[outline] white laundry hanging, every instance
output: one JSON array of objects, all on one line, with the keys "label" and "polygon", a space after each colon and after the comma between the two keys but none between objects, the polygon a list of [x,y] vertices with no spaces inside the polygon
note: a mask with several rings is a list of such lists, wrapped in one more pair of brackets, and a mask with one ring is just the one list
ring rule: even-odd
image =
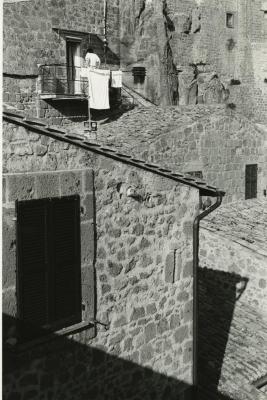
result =
[{"label": "white laundry hanging", "polygon": [[111,87],[116,88],[121,88],[122,86],[122,71],[120,70],[116,71],[111,71]]},{"label": "white laundry hanging", "polygon": [[109,88],[110,70],[103,70],[92,68],[88,68],[89,95],[90,108],[97,109],[110,109],[109,98]]}]

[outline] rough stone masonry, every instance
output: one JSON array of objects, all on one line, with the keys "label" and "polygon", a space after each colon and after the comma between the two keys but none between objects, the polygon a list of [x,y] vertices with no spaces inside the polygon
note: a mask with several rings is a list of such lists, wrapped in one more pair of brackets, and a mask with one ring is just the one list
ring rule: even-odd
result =
[{"label": "rough stone masonry", "polygon": [[[14,326],[16,315],[15,278],[15,257],[16,249],[14,201],[79,193],[81,200],[81,233],[84,318],[91,319],[95,313],[99,325],[68,336],[12,357],[8,351],[5,355],[3,380],[5,399],[76,399],[90,396],[96,399],[110,398],[131,399],[168,397],[177,399],[192,382],[192,225],[198,202],[198,191],[133,167],[123,165],[100,156],[93,156],[87,152],[10,124],[4,124],[4,152],[9,152],[9,159],[4,166],[3,217],[5,253],[3,271],[3,309],[7,323],[4,332],[4,341],[15,335]],[[129,187],[138,193],[138,199],[127,195]]]}]

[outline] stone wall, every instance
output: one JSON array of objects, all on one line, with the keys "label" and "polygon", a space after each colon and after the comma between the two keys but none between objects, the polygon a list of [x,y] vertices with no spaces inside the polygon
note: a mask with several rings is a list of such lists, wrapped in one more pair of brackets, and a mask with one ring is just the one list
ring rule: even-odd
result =
[{"label": "stone wall", "polygon": [[[26,2],[10,3],[4,4],[4,12],[3,16],[4,22],[4,57],[3,72],[10,74],[18,74],[22,75],[37,74],[37,64],[66,63],[65,44],[63,36],[52,29],[55,28],[87,33],[95,33],[99,35],[103,34],[103,3],[95,0],[88,1],[84,0],[79,0],[75,2],[68,0],[59,0],[61,1],[47,0],[43,1],[37,0],[33,0]],[[109,44],[114,52],[118,53],[118,21],[118,0],[113,0],[109,2],[108,17],[109,31],[110,37]]]},{"label": "stone wall", "polygon": [[200,236],[200,264],[201,268],[206,268],[218,271],[237,274],[247,279],[247,286],[241,285],[237,288],[236,295],[237,299],[242,292],[242,301],[262,315],[266,318],[267,302],[267,278],[266,267],[267,255],[262,254],[249,248],[249,242],[247,248],[241,240],[240,243],[226,238],[219,234],[210,231],[203,226]]},{"label": "stone wall", "polygon": [[144,149],[144,144],[137,145],[133,146],[132,152],[140,155],[142,158],[171,168],[177,171],[189,172],[202,171],[204,180],[226,191],[224,202],[230,202],[245,198],[245,166],[248,164],[258,164],[258,198],[263,197],[266,189],[267,181],[267,165],[266,152],[267,138],[266,133],[253,124],[247,119],[237,114],[221,115],[215,113],[209,117],[200,119],[199,122],[189,123],[178,125],[176,129],[171,128],[169,132],[161,134],[159,138],[152,140],[150,138],[149,148]]},{"label": "stone wall", "polygon": [[[69,0],[56,1],[52,0],[41,1],[37,0],[33,0],[26,2],[13,2],[5,3],[3,9],[4,30],[3,69],[4,74],[3,83],[3,100],[20,110],[24,110],[29,115],[47,118],[50,123],[55,124],[63,123],[70,119],[77,121],[82,118],[87,120],[87,109],[86,102],[72,101],[71,105],[60,102],[53,103],[41,101],[38,95],[41,91],[41,85],[38,79],[38,74],[42,75],[38,66],[45,64],[66,64],[66,34],[52,28],[74,31],[80,33],[81,43],[81,57],[84,58],[86,50],[89,46],[93,47],[103,62],[103,2],[79,0],[74,3]],[[107,53],[108,62],[119,64],[119,15],[118,0],[109,1],[108,12],[108,19],[109,49]],[[60,81],[63,92],[65,83],[62,69],[56,75]],[[50,87],[51,77],[46,86]]]},{"label": "stone wall", "polygon": [[[174,398],[192,383],[192,225],[198,202],[198,191],[133,167],[127,166],[36,134],[7,123],[4,127],[3,163],[4,171],[4,206],[8,206],[7,221],[8,229],[16,229],[12,218],[15,198],[24,198],[62,194],[63,185],[82,195],[82,226],[87,224],[91,217],[92,194],[91,189],[93,184],[94,191],[96,232],[95,241],[96,261],[94,266],[96,283],[96,319],[100,322],[96,326],[96,336],[92,339],[86,330],[38,348],[20,358],[16,356],[10,371],[7,366],[4,377],[5,399],[47,398],[68,399],[91,396],[95,399],[112,398],[128,399],[151,398],[159,399],[163,396]],[[11,247],[10,234],[4,234],[7,241],[5,245],[6,257],[12,255],[13,279],[15,264],[15,242],[13,237]],[[90,234],[85,228],[82,232],[82,242],[90,241]],[[8,318],[15,314],[15,308],[11,313],[8,308],[4,308]],[[46,183],[40,192],[36,191],[41,181]],[[94,171],[93,183],[90,176],[91,167]],[[10,287],[5,277],[3,283]],[[4,299],[8,292],[5,288]],[[14,372],[14,365],[18,366]]]},{"label": "stone wall", "polygon": [[[135,88],[154,102],[163,105],[178,104],[215,103],[227,101],[234,104],[237,108],[248,116],[255,116],[259,121],[266,122],[267,109],[266,100],[266,70],[263,66],[267,63],[266,44],[266,26],[267,20],[261,6],[262,2],[249,0],[240,4],[232,0],[224,0],[219,2],[214,0],[200,0],[181,1],[173,0],[129,2],[122,0],[120,4],[121,24],[120,32],[121,42],[121,62],[129,72],[132,67],[137,65],[146,67],[147,75],[144,84]],[[233,27],[228,27],[226,23],[226,13],[233,14]],[[215,89],[213,75],[218,74],[218,81]],[[214,91],[227,91],[221,96],[215,95]],[[127,82],[134,86],[133,79],[126,76]],[[201,97],[205,91],[207,96]]]}]

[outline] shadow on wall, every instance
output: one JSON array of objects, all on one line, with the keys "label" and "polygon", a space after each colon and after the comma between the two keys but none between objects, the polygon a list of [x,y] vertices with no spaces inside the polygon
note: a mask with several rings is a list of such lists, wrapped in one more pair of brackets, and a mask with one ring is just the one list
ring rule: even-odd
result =
[{"label": "shadow on wall", "polygon": [[199,358],[198,362],[199,370],[199,381],[200,391],[198,400],[219,400],[225,398],[218,396],[218,388],[224,356],[234,311],[236,301],[239,299],[246,288],[248,279],[236,274],[203,268],[199,269],[199,330],[198,334],[199,352]]},{"label": "shadow on wall", "polygon": [[[53,340],[45,345],[40,345],[27,352],[16,353],[3,347],[3,400],[18,399],[84,400],[175,400],[193,400],[191,387],[183,382],[156,372],[133,362],[121,359],[114,354],[108,354],[100,348],[94,348],[84,344],[80,344],[69,338],[54,335]],[[4,314],[3,321],[4,331],[6,326],[14,325],[14,318]],[[215,399],[228,400],[234,400],[217,393]],[[209,400],[213,397],[207,396],[205,400]],[[134,359],[135,353],[130,356]],[[141,358],[146,356],[141,354]]]}]

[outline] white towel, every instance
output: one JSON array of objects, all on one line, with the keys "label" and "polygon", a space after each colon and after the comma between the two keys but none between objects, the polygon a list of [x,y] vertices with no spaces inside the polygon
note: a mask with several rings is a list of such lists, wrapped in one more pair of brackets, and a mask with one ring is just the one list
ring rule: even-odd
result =
[{"label": "white towel", "polygon": [[88,78],[88,68],[86,67],[81,67],[80,72],[80,77],[83,78]]},{"label": "white towel", "polygon": [[122,86],[122,71],[120,70],[116,71],[111,71],[111,86],[115,88],[121,88]]},{"label": "white towel", "polygon": [[109,88],[110,70],[103,70],[92,68],[88,68],[89,93],[90,108],[97,109],[110,109],[109,100]]}]

